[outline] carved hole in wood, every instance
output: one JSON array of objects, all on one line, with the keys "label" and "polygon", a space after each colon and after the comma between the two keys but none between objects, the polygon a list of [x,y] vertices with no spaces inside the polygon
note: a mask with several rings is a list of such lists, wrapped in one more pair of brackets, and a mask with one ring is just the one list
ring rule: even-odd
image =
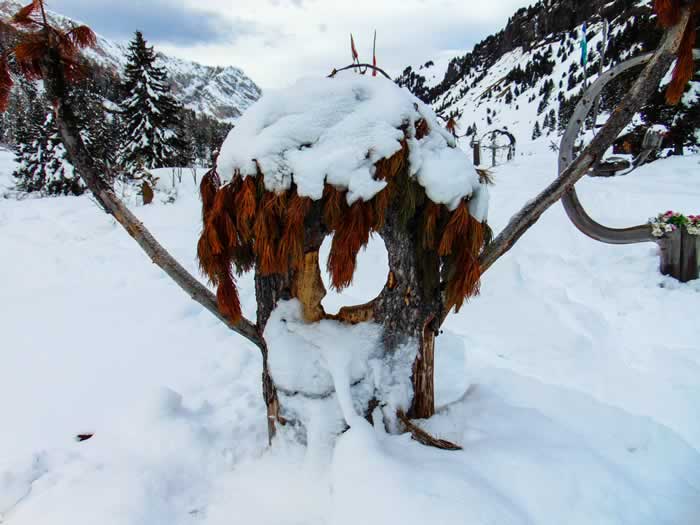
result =
[{"label": "carved hole in wood", "polygon": [[324,307],[329,314],[337,314],[341,308],[355,307],[373,300],[381,293],[388,281],[390,272],[387,249],[381,236],[375,233],[371,237],[367,246],[359,252],[353,282],[350,287],[340,292],[332,289],[330,276],[326,268],[326,264],[330,251],[333,235],[326,235],[319,251],[319,270],[325,286],[328,292],[323,301]]}]

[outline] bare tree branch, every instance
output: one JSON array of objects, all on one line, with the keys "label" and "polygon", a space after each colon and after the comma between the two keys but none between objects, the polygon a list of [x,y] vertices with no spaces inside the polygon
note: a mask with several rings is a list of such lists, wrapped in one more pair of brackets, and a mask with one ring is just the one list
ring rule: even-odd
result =
[{"label": "bare tree branch", "polygon": [[480,262],[483,273],[487,270],[518,241],[521,236],[536,222],[545,211],[555,203],[581,179],[612,144],[658,87],[661,80],[669,69],[674,60],[690,17],[690,8],[686,7],[682,11],[679,23],[666,31],[662,42],[631,89],[614,110],[610,119],[580,156],[550,185],[512,217],[505,229],[489,244],[480,257]]},{"label": "bare tree branch", "polygon": [[434,437],[411,421],[402,410],[397,410],[397,418],[402,422],[406,429],[412,436],[413,439],[422,444],[428,446],[444,450],[456,451],[464,449],[461,446],[446,440],[441,439]]},{"label": "bare tree branch", "polygon": [[76,116],[68,100],[67,89],[59,55],[54,48],[42,62],[42,74],[47,93],[54,104],[60,134],[71,161],[84,182],[104,211],[113,216],[151,259],[158,266],[186,293],[235,332],[267,352],[264,340],[254,324],[244,318],[234,325],[219,312],[215,296],[170,255],[168,251],[156,240],[150,232],[124,204],[117,196],[109,185],[100,177],[99,170],[84,144],[79,131]]},{"label": "bare tree branch", "polygon": [[117,220],[142,249],[179,287],[236,333],[246,338],[260,349],[262,356],[262,386],[263,396],[267,409],[268,440],[270,444],[276,432],[276,422],[285,423],[280,415],[280,408],[276,388],[269,369],[268,357],[269,353],[267,345],[258,327],[243,317],[235,324],[220,313],[215,296],[170,255],[167,251],[116,195],[110,186],[101,178],[95,162],[86,147],[80,134],[76,116],[69,102],[67,86],[60,55],[56,46],[50,44],[48,53],[41,61],[41,72],[47,94],[54,104],[57,125],[64,145],[72,163],[100,206]]}]

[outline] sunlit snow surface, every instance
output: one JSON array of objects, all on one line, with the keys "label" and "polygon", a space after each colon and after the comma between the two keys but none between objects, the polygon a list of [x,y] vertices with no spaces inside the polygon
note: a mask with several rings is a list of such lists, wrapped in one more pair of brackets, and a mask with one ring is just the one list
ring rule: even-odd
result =
[{"label": "sunlit snow surface", "polygon": [[[658,274],[655,245],[607,246],[588,239],[575,230],[558,204],[484,277],[481,295],[448,320],[437,346],[438,405],[464,398],[425,424],[432,433],[464,445],[462,452],[445,452],[423,447],[406,436],[390,436],[360,421],[334,441],[331,425],[342,417],[332,398],[311,417],[309,447],[298,444],[293,429],[283,430],[271,450],[266,448],[266,422],[260,393],[260,354],[183,294],[135,245],[132,239],[88,198],[0,199],[0,276],[0,522],[15,525],[54,525],[309,524],[631,524],[691,524],[700,521],[700,331],[697,320],[700,281],[683,285]],[[581,181],[580,196],[596,218],[614,226],[629,226],[667,209],[698,213],[700,157],[660,161],[625,178]],[[556,164],[553,152],[523,150],[514,163],[497,169],[491,195],[491,224],[497,232],[513,212],[554,178]],[[196,272],[195,250],[201,215],[193,181],[185,174],[176,203],[135,208],[139,216],[191,272]],[[373,242],[362,256],[355,281],[344,297],[330,293],[325,302],[329,310],[371,298],[382,285],[386,260],[380,242]],[[252,317],[255,307],[251,277],[238,280],[245,312]],[[9,183],[10,155],[0,155],[0,194]],[[79,444],[73,436],[90,432],[95,437]],[[164,187],[170,185],[169,171],[158,172]]]}]

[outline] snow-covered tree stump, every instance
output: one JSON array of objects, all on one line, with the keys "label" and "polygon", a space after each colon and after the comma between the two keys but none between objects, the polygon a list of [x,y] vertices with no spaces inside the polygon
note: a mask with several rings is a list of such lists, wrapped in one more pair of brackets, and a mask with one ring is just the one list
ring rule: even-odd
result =
[{"label": "snow-covered tree stump", "polygon": [[[335,84],[303,82],[278,100],[263,100],[238,123],[219,170],[229,178],[222,183],[215,171],[202,181],[204,231],[198,247],[201,265],[217,287],[216,297],[173,258],[116,195],[103,177],[102,166],[85,146],[69,88],[75,77],[79,49],[95,45],[97,37],[86,25],[63,30],[49,25],[42,0],[36,0],[16,13],[10,25],[33,25],[5,55],[16,59],[26,80],[41,79],[54,107],[58,129],[70,160],[100,207],[117,221],[159,268],[195,301],[262,352],[263,390],[272,440],[276,422],[284,423],[270,369],[269,346],[262,333],[271,324],[279,328],[296,314],[289,306],[298,305],[296,315],[309,328],[331,323],[341,338],[317,338],[323,330],[307,329],[307,341],[323,352],[346,423],[353,425],[360,421],[354,402],[367,400],[367,406],[397,408],[396,416],[417,440],[450,449],[453,445],[433,439],[407,418],[402,407],[429,406],[416,398],[431,390],[418,386],[402,399],[395,398],[406,378],[405,367],[391,366],[406,348],[414,348],[411,382],[431,381],[434,333],[426,337],[426,326],[434,332],[432,317],[440,312],[438,326],[448,311],[476,291],[479,275],[512,248],[545,211],[564,196],[575,205],[574,184],[590,171],[653,93],[675,59],[679,60],[666,96],[677,101],[692,73],[692,44],[693,29],[690,3],[654,2],[657,14],[666,32],[660,45],[601,131],[574,161],[568,156],[558,178],[523,207],[491,243],[484,242],[489,234],[485,221],[488,193],[455,146],[453,137],[439,127],[431,110],[392,83],[362,85],[367,79]],[[333,234],[334,244],[328,266],[336,288],[353,279],[356,254],[373,232],[397,239],[394,259],[413,250],[417,263],[398,261],[400,272],[390,271],[385,290],[405,290],[404,303],[409,315],[401,317],[380,298],[330,317],[324,313],[319,297],[324,293],[318,266],[318,238]],[[256,325],[242,317],[231,266],[241,273],[255,267],[258,315]],[[353,399],[351,391],[352,364],[369,361],[368,348],[382,357],[368,395]],[[439,271],[440,308],[431,307],[427,318],[410,299],[419,290],[406,285],[416,279],[424,286],[434,281],[436,251]],[[0,62],[0,111],[5,111],[13,81],[7,59]],[[646,242],[648,229],[609,233],[603,226],[602,234],[614,242],[634,237]],[[303,393],[318,363],[310,362],[311,374],[300,374]],[[365,345],[352,340],[356,326],[365,329]],[[403,232],[390,231],[396,215]],[[373,328],[383,332],[375,344],[371,342]],[[283,344],[276,354],[283,355],[288,348]],[[408,341],[396,349],[396,340]],[[328,399],[324,391],[315,398]]]},{"label": "snow-covered tree stump", "polygon": [[[232,272],[255,271],[258,328],[269,344],[272,379],[288,399],[301,397],[325,399],[337,394],[347,424],[359,413],[370,418],[373,408],[380,407],[389,429],[397,428],[397,413],[424,419],[434,414],[434,341],[444,314],[478,292],[480,273],[478,258],[489,232],[485,222],[489,193],[464,153],[457,148],[453,137],[440,125],[431,109],[389,80],[349,75],[301,83],[262,101],[246,113],[224,143],[217,168],[203,179],[201,186],[204,229],[197,248],[202,269],[216,286],[220,311],[234,322],[242,314]],[[330,316],[321,305],[325,294],[318,253],[325,237],[333,236],[327,267],[333,288],[341,291],[353,281],[357,255],[374,233],[382,237],[388,254],[389,270],[385,286],[376,298],[365,304],[345,308]]]}]

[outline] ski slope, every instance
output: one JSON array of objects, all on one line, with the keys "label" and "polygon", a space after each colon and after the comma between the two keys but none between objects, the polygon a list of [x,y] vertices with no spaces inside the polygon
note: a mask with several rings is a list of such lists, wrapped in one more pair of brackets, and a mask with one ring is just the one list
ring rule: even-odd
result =
[{"label": "ski slope", "polygon": [[[0,199],[0,276],[0,523],[11,525],[70,525],[95,522],[104,525],[254,524],[258,525],[385,524],[683,524],[700,523],[700,324],[700,281],[682,285],[657,273],[658,257],[655,245],[607,246],[588,239],[573,228],[557,204],[484,276],[481,295],[448,320],[437,347],[438,405],[458,400],[425,424],[432,433],[464,445],[463,452],[438,451],[361,424],[335,439],[323,429],[309,430],[314,439],[302,447],[287,428],[268,450],[258,350],[228,330],[173,285],[121,228],[86,196],[80,198]],[[580,196],[596,218],[614,226],[629,226],[667,209],[696,213],[700,197],[700,156],[661,160],[622,179],[587,179],[578,184]],[[165,193],[157,194],[155,205],[134,210],[170,251],[193,273],[201,213],[194,183],[186,172],[174,203],[164,205]],[[555,155],[537,142],[512,163],[496,169],[489,219],[495,231],[555,176]],[[372,297],[382,287],[387,260],[380,242],[373,242],[362,255],[354,285],[342,297],[330,292],[324,301],[328,311]],[[247,275],[238,282],[245,313],[252,317],[255,307],[252,279]],[[10,186],[11,154],[0,152],[0,195]],[[77,443],[75,435],[94,432],[90,440]],[[169,171],[163,170],[160,183],[170,186]]]}]

